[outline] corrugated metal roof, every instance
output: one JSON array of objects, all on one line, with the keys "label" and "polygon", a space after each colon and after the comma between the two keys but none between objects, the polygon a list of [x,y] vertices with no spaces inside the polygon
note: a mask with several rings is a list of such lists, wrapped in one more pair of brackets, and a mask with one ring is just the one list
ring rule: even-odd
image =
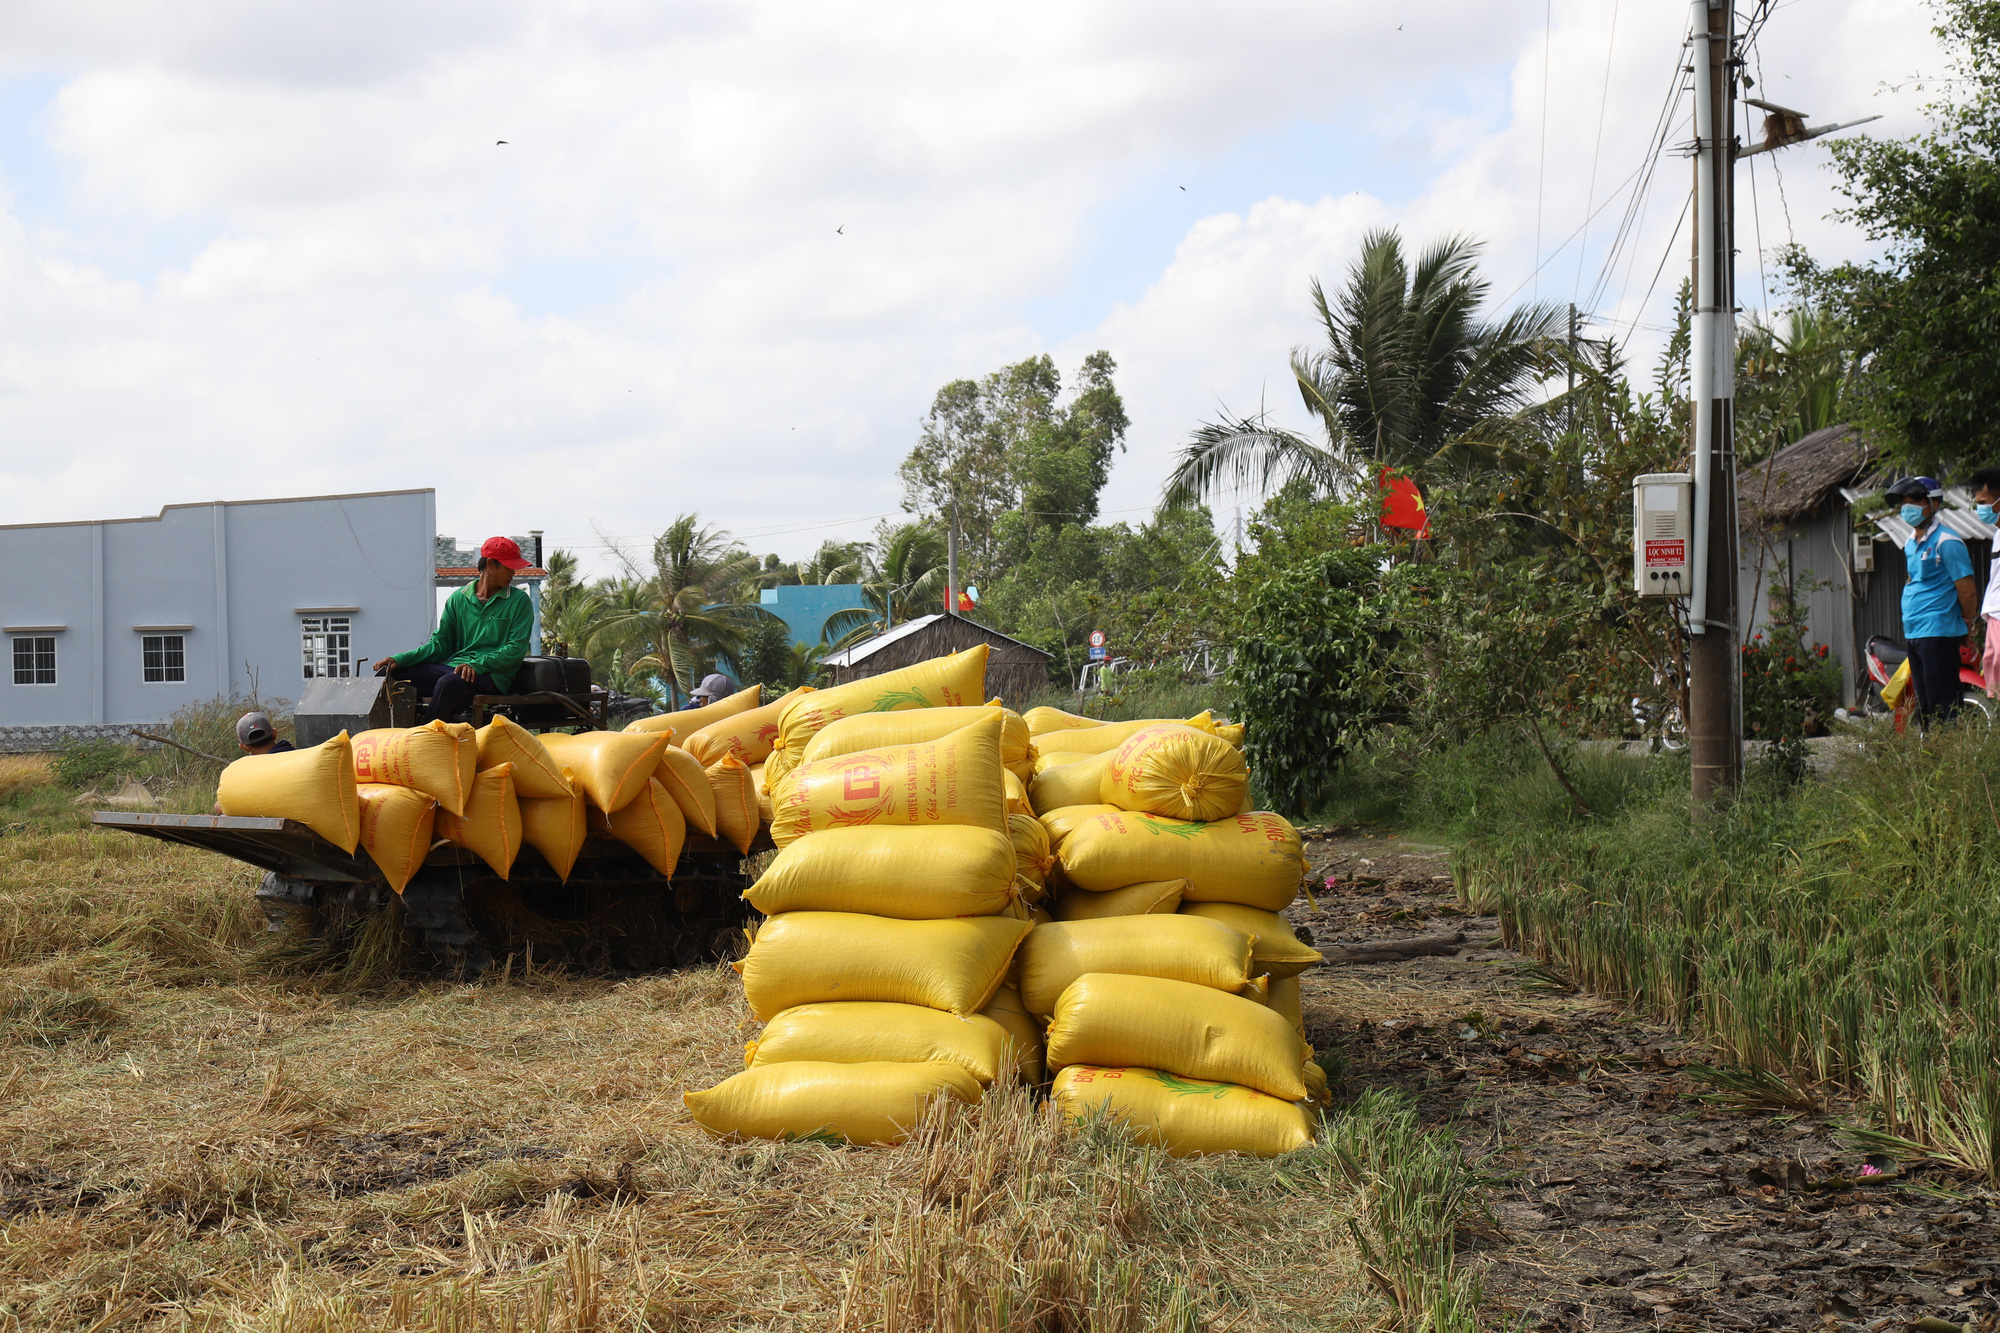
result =
[{"label": "corrugated metal roof", "polygon": [[[905,623],[839,653],[831,655],[823,660],[830,666],[847,667],[855,665],[877,652],[945,617],[945,613],[931,613]],[[1043,650],[963,616],[952,617],[985,633],[1035,652],[1046,658],[1053,656]]]},{"label": "corrugated metal roof", "polygon": [[[1949,487],[1945,489],[1944,502],[1939,512],[1939,520],[1945,528],[1964,540],[1994,542],[2000,539],[2000,528],[1981,522],[1973,511],[1970,495],[1961,487]],[[1894,508],[1867,515],[1869,520],[1899,548],[1906,548],[1916,531],[1903,520]],[[1841,493],[1852,504],[1879,492],[1843,487]]]}]

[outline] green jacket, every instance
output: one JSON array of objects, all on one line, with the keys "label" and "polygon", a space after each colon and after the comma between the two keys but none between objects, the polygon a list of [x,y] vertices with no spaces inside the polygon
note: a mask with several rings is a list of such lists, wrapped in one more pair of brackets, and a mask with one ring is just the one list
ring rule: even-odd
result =
[{"label": "green jacket", "polygon": [[469,664],[490,677],[503,692],[509,689],[529,648],[533,619],[532,602],[528,592],[510,585],[482,604],[473,585],[461,586],[446,599],[436,632],[420,649],[393,655],[398,665],[415,665],[442,661],[450,665]]}]

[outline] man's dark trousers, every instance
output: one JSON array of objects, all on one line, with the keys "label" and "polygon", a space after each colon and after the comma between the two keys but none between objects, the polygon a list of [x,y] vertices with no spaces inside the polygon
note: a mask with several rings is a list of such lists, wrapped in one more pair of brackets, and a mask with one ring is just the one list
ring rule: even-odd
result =
[{"label": "man's dark trousers", "polygon": [[1944,721],[1957,711],[1961,701],[1959,674],[1961,664],[1960,651],[1965,636],[1916,637],[1908,641],[1912,683],[1915,690],[1920,721],[1926,724]]},{"label": "man's dark trousers", "polygon": [[411,682],[420,693],[430,695],[432,718],[456,722],[475,694],[496,695],[503,693],[489,676],[477,673],[469,683],[458,676],[456,667],[441,663],[425,663],[411,666],[397,665],[390,673],[393,679]]}]

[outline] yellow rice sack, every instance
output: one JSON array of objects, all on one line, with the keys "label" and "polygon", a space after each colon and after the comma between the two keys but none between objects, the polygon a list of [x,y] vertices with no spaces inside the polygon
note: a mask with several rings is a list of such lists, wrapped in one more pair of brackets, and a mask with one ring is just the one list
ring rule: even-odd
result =
[{"label": "yellow rice sack", "polygon": [[691,733],[684,733],[679,743],[710,766],[727,753],[748,765],[760,764],[771,754],[777,739],[779,718],[785,706],[801,695],[814,692],[814,686],[801,686],[766,704],[716,720]]},{"label": "yellow rice sack", "polygon": [[1002,721],[998,710],[975,710],[985,715],[936,740],[804,761],[788,773],[773,797],[772,839],[780,848],[808,833],[858,827],[968,825],[1005,831],[1006,811],[998,744]]},{"label": "yellow rice sack", "polygon": [[974,1014],[986,1005],[1000,985],[1016,947],[1032,926],[1003,916],[914,921],[843,912],[797,911],[770,917],[759,930],[747,957],[734,965],[743,978],[746,1000],[760,1021],[800,1004],[852,1000],[917,1004],[957,1014]]},{"label": "yellow rice sack", "polygon": [[1046,1077],[1043,1053],[1044,1046],[1042,1026],[1028,1014],[1016,990],[1003,984],[981,1014],[998,1024],[1006,1032],[1006,1044],[1003,1052],[1002,1071],[1011,1070],[1015,1078],[1026,1084],[1040,1084]]},{"label": "yellow rice sack", "polygon": [[716,812],[717,836],[747,855],[759,827],[758,794],[755,789],[753,771],[732,756],[725,756],[705,770],[710,786]]},{"label": "yellow rice sack", "polygon": [[1311,1048],[1306,1046],[1306,1056],[1301,1065],[1302,1081],[1308,1090],[1308,1100],[1316,1105],[1331,1106],[1332,1099],[1326,1072],[1313,1056]]},{"label": "yellow rice sack", "polygon": [[[1158,1069],[1191,1079],[1238,1084],[1290,1101],[1300,1100],[1307,1094],[1301,1078],[1302,1043],[1287,1021],[1259,1001],[1191,982],[1147,976],[1089,972],[1070,984],[1056,1004],[1047,1032],[1047,1061],[1054,1068],[1077,1064]],[[1186,920],[1161,917],[1135,920]]]},{"label": "yellow rice sack", "polygon": [[1106,753],[1115,749],[1137,732],[1160,726],[1180,726],[1204,734],[1213,734],[1213,724],[1208,713],[1204,712],[1188,719],[1146,719],[1104,724],[1100,726],[1061,733],[1037,744],[1041,751],[1058,750],[1081,754]]},{"label": "yellow rice sack", "polygon": [[523,828],[519,804],[512,785],[512,765],[504,764],[475,774],[463,816],[441,809],[436,820],[435,835],[473,851],[503,879],[508,878],[522,841]]},{"label": "yellow rice sack", "polygon": [[1290,822],[1265,811],[1208,823],[1195,823],[1118,811],[1089,817],[1067,833],[1057,850],[1062,874],[1075,886],[1099,892],[1147,880],[1184,878],[1189,882],[1183,900],[1236,902],[1274,912],[1288,906],[1298,891],[1306,866],[1299,835]]},{"label": "yellow rice sack", "polygon": [[995,1020],[979,1015],[962,1017],[926,1007],[876,1002],[837,1002],[796,1006],[777,1015],[746,1049],[746,1068],[802,1061],[820,1061],[848,1064],[877,1062],[914,1063],[941,1060],[961,1066],[984,1087],[999,1076],[1009,1035]]},{"label": "yellow rice sack", "polygon": [[1101,787],[1109,766],[1109,755],[1084,756],[1076,762],[1048,768],[1034,778],[1029,790],[1031,802],[1038,811],[1050,811],[1070,806],[1102,804]]},{"label": "yellow rice sack", "polygon": [[569,794],[557,797],[524,799],[519,801],[523,840],[543,857],[561,880],[566,882],[588,835],[587,802],[581,790],[572,785]]},{"label": "yellow rice sack", "polygon": [[658,767],[661,754],[671,742],[671,737],[659,731],[618,733],[598,731],[572,735],[549,733],[541,739],[557,764],[570,770],[593,806],[607,814],[616,813],[646,790]]},{"label": "yellow rice sack", "polygon": [[410,788],[389,784],[367,783],[357,784],[361,845],[385,876],[390,888],[400,895],[430,850],[438,804],[434,798]]},{"label": "yellow rice sack", "polygon": [[796,840],[784,848],[744,896],[757,910],[769,916],[798,911],[856,912],[908,920],[990,915],[1005,910],[1015,898],[1016,857],[1011,840],[997,831],[967,826],[939,826],[930,828],[866,827],[829,831]]},{"label": "yellow rice sack", "polygon": [[771,787],[765,764],[758,764],[750,768],[752,779],[752,791],[756,798],[759,824],[769,826],[774,820],[774,806],[771,793]]},{"label": "yellow rice sack", "polygon": [[1030,1014],[1045,1018],[1053,1015],[1064,992],[1083,975],[1101,973],[1171,979],[1229,992],[1240,992],[1250,984],[1251,942],[1243,933],[1223,924],[1179,915],[1153,914],[1051,924],[1035,928],[1019,950],[1019,990]]},{"label": "yellow rice sack", "polygon": [[[1236,815],[1248,789],[1248,770],[1242,753],[1220,737],[1192,732],[1179,724],[1139,730],[1108,754],[1098,799],[1124,809],[1195,821],[1209,821]],[[1081,764],[1065,771],[1081,770]]]},{"label": "yellow rice sack", "polygon": [[971,1106],[980,1100],[981,1085],[960,1066],[943,1060],[916,1064],[880,1062],[854,1064],[804,1061],[769,1065],[740,1072],[711,1089],[683,1094],[693,1119],[712,1134],[732,1138],[794,1139],[826,1132],[857,1145],[893,1145],[903,1142],[922,1120],[929,1104],[942,1096]]},{"label": "yellow rice sack", "polygon": [[697,731],[724,718],[756,708],[761,700],[761,687],[753,685],[723,699],[697,709],[686,709],[639,719],[626,725],[626,732],[656,733],[667,732],[681,744]]},{"label": "yellow rice sack", "polygon": [[1174,913],[1180,905],[1186,886],[1186,880],[1150,881],[1102,892],[1072,889],[1054,904],[1053,915],[1057,921],[1085,921],[1111,917]]},{"label": "yellow rice sack", "polygon": [[227,765],[220,776],[216,804],[224,815],[287,818],[303,824],[350,855],[357,846],[360,832],[359,800],[351,743],[344,730],[321,745],[283,753],[244,756]]},{"label": "yellow rice sack", "polygon": [[1029,781],[1053,769],[1074,764],[1097,757],[1093,753],[1071,751],[1055,747],[1037,748]]},{"label": "yellow rice sack", "polygon": [[1103,725],[1102,720],[1080,716],[1049,706],[1039,706],[1027,711],[1023,716],[1031,735],[1036,736]]},{"label": "yellow rice sack", "polygon": [[1025,782],[1010,769],[1003,769],[1003,783],[1006,806],[1009,815],[1025,815],[1031,818],[1036,815]]},{"label": "yellow rice sack", "polygon": [[804,763],[841,754],[887,749],[937,739],[979,720],[987,708],[1001,713],[1000,757],[1003,765],[1023,780],[1033,772],[1032,741],[1022,716],[994,701],[982,706],[922,708],[849,716],[830,723],[810,740],[800,758]]},{"label": "yellow rice sack", "polygon": [[1054,918],[1044,905],[1037,904],[1030,907],[1030,915],[1035,925],[1044,925],[1052,923]]},{"label": "yellow rice sack", "polygon": [[1142,1141],[1163,1147],[1174,1157],[1233,1152],[1275,1157],[1313,1143],[1311,1120],[1303,1107],[1241,1086],[1192,1080],[1159,1070],[1072,1065],[1056,1075],[1050,1099],[1065,1116],[1075,1121],[1103,1113],[1131,1125]]},{"label": "yellow rice sack", "polygon": [[688,825],[708,837],[716,837],[718,829],[715,797],[704,766],[694,755],[677,746],[669,745],[663,752],[654,775],[683,813]]},{"label": "yellow rice sack", "polygon": [[1270,979],[1265,1003],[1288,1021],[1302,1041],[1306,1036],[1302,1010],[1300,979],[1295,975],[1288,977]]},{"label": "yellow rice sack", "polygon": [[1038,812],[1038,819],[1049,834],[1051,849],[1059,854],[1064,841],[1071,832],[1097,815],[1117,813],[1117,807],[1103,804],[1086,804]]},{"label": "yellow rice sack", "polygon": [[593,808],[587,814],[595,831],[605,832],[639,853],[656,871],[669,879],[673,876],[685,841],[686,821],[679,807],[657,780],[650,780],[640,796],[617,811],[609,814]]},{"label": "yellow rice sack", "polygon": [[504,717],[496,717],[475,733],[477,768],[484,770],[505,762],[513,765],[516,797],[521,800],[567,798],[572,790],[561,769],[538,736]]},{"label": "yellow rice sack", "polygon": [[1039,821],[1026,815],[1015,814],[1008,817],[1008,826],[1014,853],[1016,873],[1034,889],[1029,900],[1037,902],[1045,889],[1048,875],[1056,861],[1049,845],[1047,833]]},{"label": "yellow rice sack", "polygon": [[1180,912],[1221,922],[1253,937],[1252,959],[1256,973],[1274,978],[1290,978],[1323,961],[1323,955],[1299,940],[1290,922],[1278,914],[1234,903],[1214,902],[1186,903]]},{"label": "yellow rice sack", "polygon": [[352,738],[353,758],[357,782],[387,783],[408,787],[434,797],[447,812],[462,815],[477,766],[477,746],[468,726],[464,744],[445,721],[435,720],[420,727],[365,730]]},{"label": "yellow rice sack", "polygon": [[821,730],[837,720],[854,715],[920,708],[973,706],[985,699],[984,680],[989,647],[981,643],[965,651],[816,692],[793,700],[781,713],[779,741],[773,757],[782,756],[782,765],[773,767],[774,780],[803,761],[806,744]]},{"label": "yellow rice sack", "polygon": [[1242,749],[1245,741],[1246,731],[1244,724],[1217,724],[1215,728],[1215,734],[1238,749]]}]

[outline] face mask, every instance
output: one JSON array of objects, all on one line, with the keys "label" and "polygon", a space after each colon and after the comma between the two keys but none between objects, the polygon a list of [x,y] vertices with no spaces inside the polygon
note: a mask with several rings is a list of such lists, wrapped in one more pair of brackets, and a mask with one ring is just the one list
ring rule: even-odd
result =
[{"label": "face mask", "polygon": [[1990,504],[1977,504],[1975,508],[1975,514],[1981,522],[1990,525],[1995,525],[1996,518],[1994,506]]},{"label": "face mask", "polygon": [[1912,527],[1920,526],[1924,520],[1924,511],[1922,506],[1914,504],[1903,504],[1900,510],[1900,514],[1903,520]]}]

